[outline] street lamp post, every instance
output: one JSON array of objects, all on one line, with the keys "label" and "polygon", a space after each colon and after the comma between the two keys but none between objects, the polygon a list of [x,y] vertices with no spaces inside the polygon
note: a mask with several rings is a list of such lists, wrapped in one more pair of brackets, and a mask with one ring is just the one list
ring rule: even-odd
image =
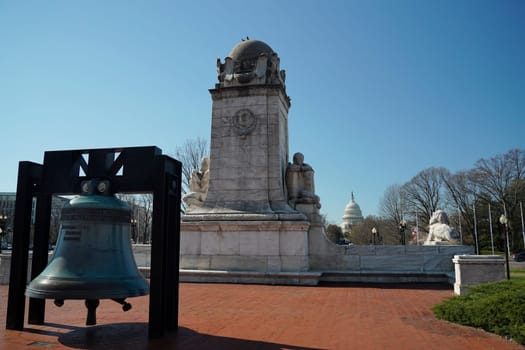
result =
[{"label": "street lamp post", "polygon": [[136,237],[136,230],[137,220],[133,218],[132,218],[130,222],[131,223],[132,233],[132,237],[133,243],[138,243],[138,237]]},{"label": "street lamp post", "polygon": [[372,229],[372,241],[374,245],[379,244],[381,244],[382,240],[382,238],[378,231],[374,226]]},{"label": "street lamp post", "polygon": [[402,245],[406,245],[406,226],[407,224],[405,220],[403,218],[399,224],[400,237],[400,241]]},{"label": "street lamp post", "polygon": [[4,214],[1,214],[0,217],[0,253],[2,253],[2,245],[4,236],[8,233],[7,230],[7,222],[8,216]]},{"label": "street lamp post", "polygon": [[508,221],[507,217],[503,214],[499,217],[499,221],[503,226],[504,227],[505,239],[504,246],[505,244],[505,253],[506,265],[507,279],[510,279],[509,255],[508,248]]}]

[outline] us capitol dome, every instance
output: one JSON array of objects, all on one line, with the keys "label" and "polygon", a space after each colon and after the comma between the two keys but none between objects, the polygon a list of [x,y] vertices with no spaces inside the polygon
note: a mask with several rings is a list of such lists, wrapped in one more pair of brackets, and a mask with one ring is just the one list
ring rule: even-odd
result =
[{"label": "us capitol dome", "polygon": [[353,192],[352,191],[350,202],[346,206],[344,210],[344,214],[342,218],[343,222],[341,225],[343,232],[350,232],[353,225],[357,224],[363,221],[363,216],[361,210],[359,206],[355,201]]}]

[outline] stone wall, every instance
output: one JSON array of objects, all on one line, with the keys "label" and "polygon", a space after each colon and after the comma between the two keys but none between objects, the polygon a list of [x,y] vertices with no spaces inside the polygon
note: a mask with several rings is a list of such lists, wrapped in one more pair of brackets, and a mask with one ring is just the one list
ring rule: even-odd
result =
[{"label": "stone wall", "polygon": [[320,225],[314,226],[310,229],[309,242],[310,252],[309,250],[310,271],[337,271],[344,270],[348,271],[381,272],[441,273],[454,273],[454,267],[452,260],[454,255],[465,254],[471,254],[473,250],[472,246],[455,245],[424,246],[420,245],[361,245],[339,246],[329,241]]}]

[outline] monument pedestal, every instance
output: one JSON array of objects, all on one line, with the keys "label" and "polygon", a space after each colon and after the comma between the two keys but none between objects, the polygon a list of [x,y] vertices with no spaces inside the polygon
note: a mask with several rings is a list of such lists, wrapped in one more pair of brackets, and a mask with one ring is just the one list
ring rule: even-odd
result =
[{"label": "monument pedestal", "polygon": [[454,291],[456,295],[468,294],[468,287],[491,282],[499,281],[505,279],[505,261],[502,256],[488,255],[454,255],[453,262],[455,266],[455,276]]},{"label": "monument pedestal", "polygon": [[263,273],[308,271],[309,267],[308,256],[308,231],[310,224],[306,221],[197,221],[191,222],[183,221],[181,225],[181,257],[180,268],[194,270],[233,271],[246,271]]}]

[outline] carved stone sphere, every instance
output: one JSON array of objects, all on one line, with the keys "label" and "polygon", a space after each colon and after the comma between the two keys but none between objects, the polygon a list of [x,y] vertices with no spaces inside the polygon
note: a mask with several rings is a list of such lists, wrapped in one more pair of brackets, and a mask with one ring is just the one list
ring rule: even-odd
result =
[{"label": "carved stone sphere", "polygon": [[269,56],[274,52],[270,46],[263,42],[258,40],[249,39],[242,41],[234,47],[231,51],[228,56],[232,58],[233,60],[238,62],[242,61],[258,59],[257,58],[260,54],[265,53]]}]

